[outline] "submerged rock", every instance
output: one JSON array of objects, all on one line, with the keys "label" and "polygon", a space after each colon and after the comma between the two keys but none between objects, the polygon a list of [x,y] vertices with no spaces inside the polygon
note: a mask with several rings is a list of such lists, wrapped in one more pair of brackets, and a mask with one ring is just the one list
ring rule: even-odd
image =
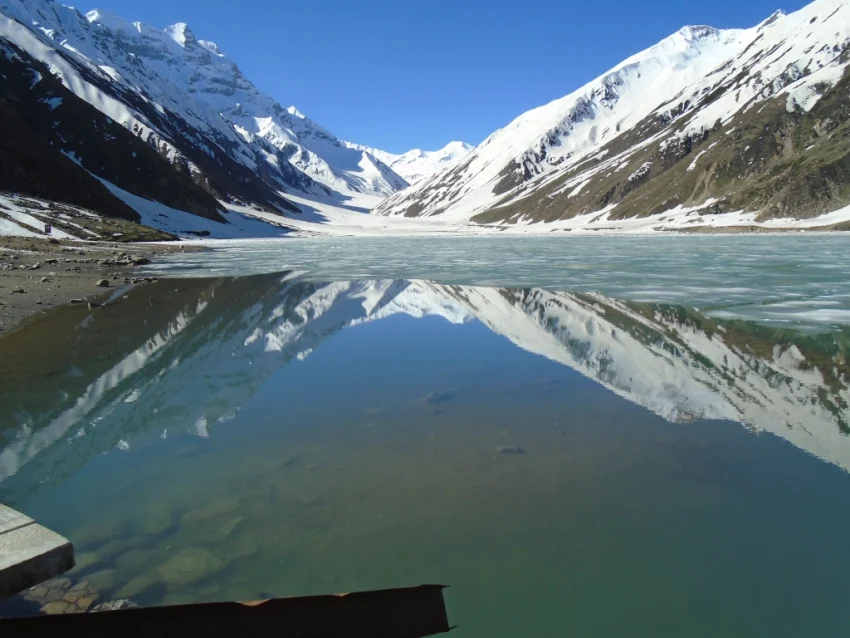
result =
[{"label": "submerged rock", "polygon": [[155,551],[136,549],[130,549],[115,559],[115,565],[121,573],[130,574],[137,574],[154,565],[161,560],[161,554]]},{"label": "submerged rock", "polygon": [[116,569],[104,569],[92,573],[87,576],[87,580],[96,588],[99,590],[112,590],[114,587],[116,579],[115,580]]},{"label": "submerged rock", "polygon": [[23,592],[23,597],[28,601],[42,605],[52,602],[56,602],[62,600],[66,592],[70,587],[70,580],[64,578],[62,579],[55,579],[29,589]]},{"label": "submerged rock", "polygon": [[519,447],[513,446],[501,446],[497,447],[498,454],[513,455],[520,455],[525,454],[525,450]]},{"label": "submerged rock", "polygon": [[140,513],[138,526],[140,531],[144,534],[154,536],[160,536],[177,524],[173,506],[158,503]]},{"label": "submerged rock", "polygon": [[69,603],[73,608],[68,610],[66,613],[82,613],[86,612],[100,600],[100,595],[97,589],[88,581],[84,580],[71,587],[63,598],[63,601]]},{"label": "submerged rock", "polygon": [[240,497],[230,496],[213,501],[202,507],[187,513],[182,518],[182,523],[195,523],[205,521],[212,518],[229,514],[238,509],[240,504]]},{"label": "submerged rock", "polygon": [[98,553],[106,559],[116,556],[125,552],[128,548],[127,542],[120,540],[113,540],[99,548]]},{"label": "submerged rock", "polygon": [[103,562],[103,560],[98,552],[86,552],[75,555],[75,563],[74,572],[82,572],[96,564]]},{"label": "submerged rock", "polygon": [[442,392],[431,392],[418,399],[417,403],[422,403],[428,405],[438,405],[450,401],[453,397],[452,393]]},{"label": "submerged rock", "polygon": [[240,516],[236,516],[231,518],[217,528],[206,537],[212,542],[223,542],[229,539],[240,525],[244,518]]},{"label": "submerged rock", "polygon": [[71,537],[76,548],[83,548],[95,550],[107,557],[108,553],[104,552],[104,546],[112,541],[120,541],[127,536],[130,531],[130,522],[124,519],[119,521],[98,520],[76,530],[72,530]]},{"label": "submerged rock", "polygon": [[156,585],[159,581],[155,575],[151,574],[143,574],[134,578],[128,583],[118,590],[115,594],[118,598],[125,599],[131,598],[142,594]]},{"label": "submerged rock", "polygon": [[262,545],[262,540],[260,536],[252,531],[247,533],[242,533],[221,546],[220,552],[225,561],[231,561],[254,556],[260,552]]},{"label": "submerged rock", "polygon": [[157,571],[164,582],[170,586],[179,588],[188,586],[206,578],[220,571],[224,567],[224,563],[208,551],[200,548],[189,548],[181,552],[160,567]]},{"label": "submerged rock", "polygon": [[42,614],[51,615],[57,615],[67,613],[73,608],[72,604],[62,601],[56,601],[45,604],[40,610]]}]

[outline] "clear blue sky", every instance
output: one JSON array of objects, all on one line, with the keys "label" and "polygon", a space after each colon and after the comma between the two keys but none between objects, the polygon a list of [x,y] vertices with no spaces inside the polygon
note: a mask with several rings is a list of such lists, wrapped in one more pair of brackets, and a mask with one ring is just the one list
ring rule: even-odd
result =
[{"label": "clear blue sky", "polygon": [[596,2],[559,0],[239,0],[89,0],[73,0],[81,11],[98,8],[160,28],[175,22],[187,22],[199,39],[215,41],[259,88],[275,97],[285,106],[293,105],[341,138],[399,153],[414,147],[437,148],[456,138],[476,144],[524,111],[567,94],[630,55],[649,46],[687,24],[707,24],[720,28],[753,26],[779,8],[790,12],[807,4],[802,0],[713,0],[698,3],[679,0],[605,0]]}]

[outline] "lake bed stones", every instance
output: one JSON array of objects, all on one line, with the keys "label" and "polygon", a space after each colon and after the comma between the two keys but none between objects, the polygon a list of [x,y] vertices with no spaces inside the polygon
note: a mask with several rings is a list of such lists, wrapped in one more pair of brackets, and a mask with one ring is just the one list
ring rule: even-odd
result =
[{"label": "lake bed stones", "polygon": [[45,605],[49,603],[61,601],[71,586],[70,578],[56,578],[31,588],[23,592],[23,597],[28,601],[42,605]]},{"label": "lake bed stones", "polygon": [[40,610],[40,614],[51,615],[77,613],[86,613],[100,601],[100,595],[97,589],[88,581],[81,581],[72,586],[67,578],[51,580],[41,586],[28,590],[27,598],[33,600],[40,597],[45,601]]},{"label": "lake bed stones", "polygon": [[205,549],[197,548],[190,548],[182,551],[158,568],[157,572],[161,578],[170,588],[182,588],[194,584],[215,574],[224,568],[224,563],[218,558]]}]

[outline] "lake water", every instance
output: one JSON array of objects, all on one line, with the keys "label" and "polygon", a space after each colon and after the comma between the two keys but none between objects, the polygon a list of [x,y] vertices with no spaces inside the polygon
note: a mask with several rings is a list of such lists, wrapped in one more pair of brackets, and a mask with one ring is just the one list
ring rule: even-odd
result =
[{"label": "lake water", "polygon": [[777,325],[834,326],[850,324],[850,235],[797,233],[784,235],[690,236],[527,237],[353,238],[206,242],[214,253],[187,253],[170,257],[149,268],[151,273],[190,277],[228,276],[293,271],[312,281],[396,279],[422,279],[441,283],[509,287],[535,287],[562,291],[595,292],[619,299],[662,302],[698,307],[715,316],[746,318]]},{"label": "lake water", "polygon": [[[377,239],[360,244],[379,256],[354,262],[350,242],[292,241],[273,260],[267,244],[184,256],[168,267],[187,278],[161,281],[129,291],[106,309],[63,308],[0,341],[0,499],[72,539],[80,564],[71,577],[90,580],[107,598],[129,597],[144,605],[258,598],[443,583],[451,622],[459,636],[837,636],[847,632],[850,583],[850,395],[847,358],[850,330],[833,311],[827,321],[816,309],[847,310],[847,239],[757,238],[701,238],[655,244],[646,259],[599,237],[595,248],[584,241],[537,241],[534,255],[561,255],[538,267],[540,281],[517,265],[514,243],[427,244],[429,251],[408,246],[408,263]],[[475,266],[440,276],[437,250],[458,261],[460,244]],[[284,268],[283,272],[199,279],[204,260],[239,274]],[[610,274],[594,282],[587,269],[565,270],[567,262],[595,264]],[[745,250],[760,251],[771,267],[742,266]],[[704,267],[675,270],[689,250]],[[713,275],[705,273],[709,253],[717,253]],[[618,285],[636,294],[615,294]]]}]

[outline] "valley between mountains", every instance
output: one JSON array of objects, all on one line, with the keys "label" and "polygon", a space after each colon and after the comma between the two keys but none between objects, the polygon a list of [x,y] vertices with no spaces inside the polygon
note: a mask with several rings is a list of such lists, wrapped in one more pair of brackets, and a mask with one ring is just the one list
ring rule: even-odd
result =
[{"label": "valley between mountains", "polygon": [[301,235],[722,232],[845,230],[850,227],[850,9],[843,0],[817,0],[793,14],[775,13],[753,27],[721,30],[706,26],[687,26],[560,99],[522,114],[475,147],[457,140],[436,151],[413,150],[399,155],[339,138],[293,107],[284,107],[253,84],[214,42],[201,39],[182,22],[161,30],[97,10],[84,13],[50,0],[0,0],[0,214],[0,234],[42,238],[49,223],[56,237],[74,239],[238,238]]}]

